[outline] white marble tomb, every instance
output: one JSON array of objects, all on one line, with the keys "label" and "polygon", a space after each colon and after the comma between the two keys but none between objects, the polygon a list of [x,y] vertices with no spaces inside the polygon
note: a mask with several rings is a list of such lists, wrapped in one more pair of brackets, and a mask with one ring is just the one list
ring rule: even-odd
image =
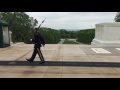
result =
[{"label": "white marble tomb", "polygon": [[106,23],[96,24],[95,35],[95,37],[91,43],[91,45],[95,45],[105,47],[120,47],[120,22],[116,22],[114,23]]}]

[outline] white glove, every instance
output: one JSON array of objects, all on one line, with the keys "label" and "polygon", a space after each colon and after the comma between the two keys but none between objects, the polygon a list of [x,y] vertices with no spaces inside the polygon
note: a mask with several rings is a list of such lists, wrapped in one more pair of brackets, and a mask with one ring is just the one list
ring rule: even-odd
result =
[{"label": "white glove", "polygon": [[29,40],[32,41],[32,39]]}]

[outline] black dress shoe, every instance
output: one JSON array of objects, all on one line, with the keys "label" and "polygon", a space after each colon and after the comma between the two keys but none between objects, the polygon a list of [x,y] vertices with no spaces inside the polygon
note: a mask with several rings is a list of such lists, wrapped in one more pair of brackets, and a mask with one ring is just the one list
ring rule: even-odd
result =
[{"label": "black dress shoe", "polygon": [[44,64],[46,62],[44,61],[43,61],[38,64]]},{"label": "black dress shoe", "polygon": [[34,62],[29,60],[31,59],[26,59],[27,61],[31,63],[32,62]]},{"label": "black dress shoe", "polygon": [[42,61],[42,63],[45,63],[45,61]]}]

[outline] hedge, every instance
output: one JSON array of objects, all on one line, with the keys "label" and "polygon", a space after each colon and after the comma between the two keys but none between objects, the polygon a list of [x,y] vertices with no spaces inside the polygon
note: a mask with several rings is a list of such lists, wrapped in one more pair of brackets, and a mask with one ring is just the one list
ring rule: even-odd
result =
[{"label": "hedge", "polygon": [[84,30],[80,30],[78,33],[78,37],[77,41],[82,42],[80,43],[90,44],[91,44],[91,43],[95,36],[95,29],[88,29]]}]

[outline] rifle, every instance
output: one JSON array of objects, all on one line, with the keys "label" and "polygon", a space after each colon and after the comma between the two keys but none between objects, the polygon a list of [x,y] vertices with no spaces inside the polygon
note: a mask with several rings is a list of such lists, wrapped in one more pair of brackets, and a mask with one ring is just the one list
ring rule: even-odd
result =
[{"label": "rifle", "polygon": [[39,30],[42,24],[43,22],[44,24],[44,22],[46,18],[45,18],[39,26],[38,29]]},{"label": "rifle", "polygon": [[[42,24],[42,22],[43,24],[46,18],[41,22],[41,23],[38,28],[34,28],[38,30],[39,30]],[[35,39],[34,34],[31,41]]]}]

